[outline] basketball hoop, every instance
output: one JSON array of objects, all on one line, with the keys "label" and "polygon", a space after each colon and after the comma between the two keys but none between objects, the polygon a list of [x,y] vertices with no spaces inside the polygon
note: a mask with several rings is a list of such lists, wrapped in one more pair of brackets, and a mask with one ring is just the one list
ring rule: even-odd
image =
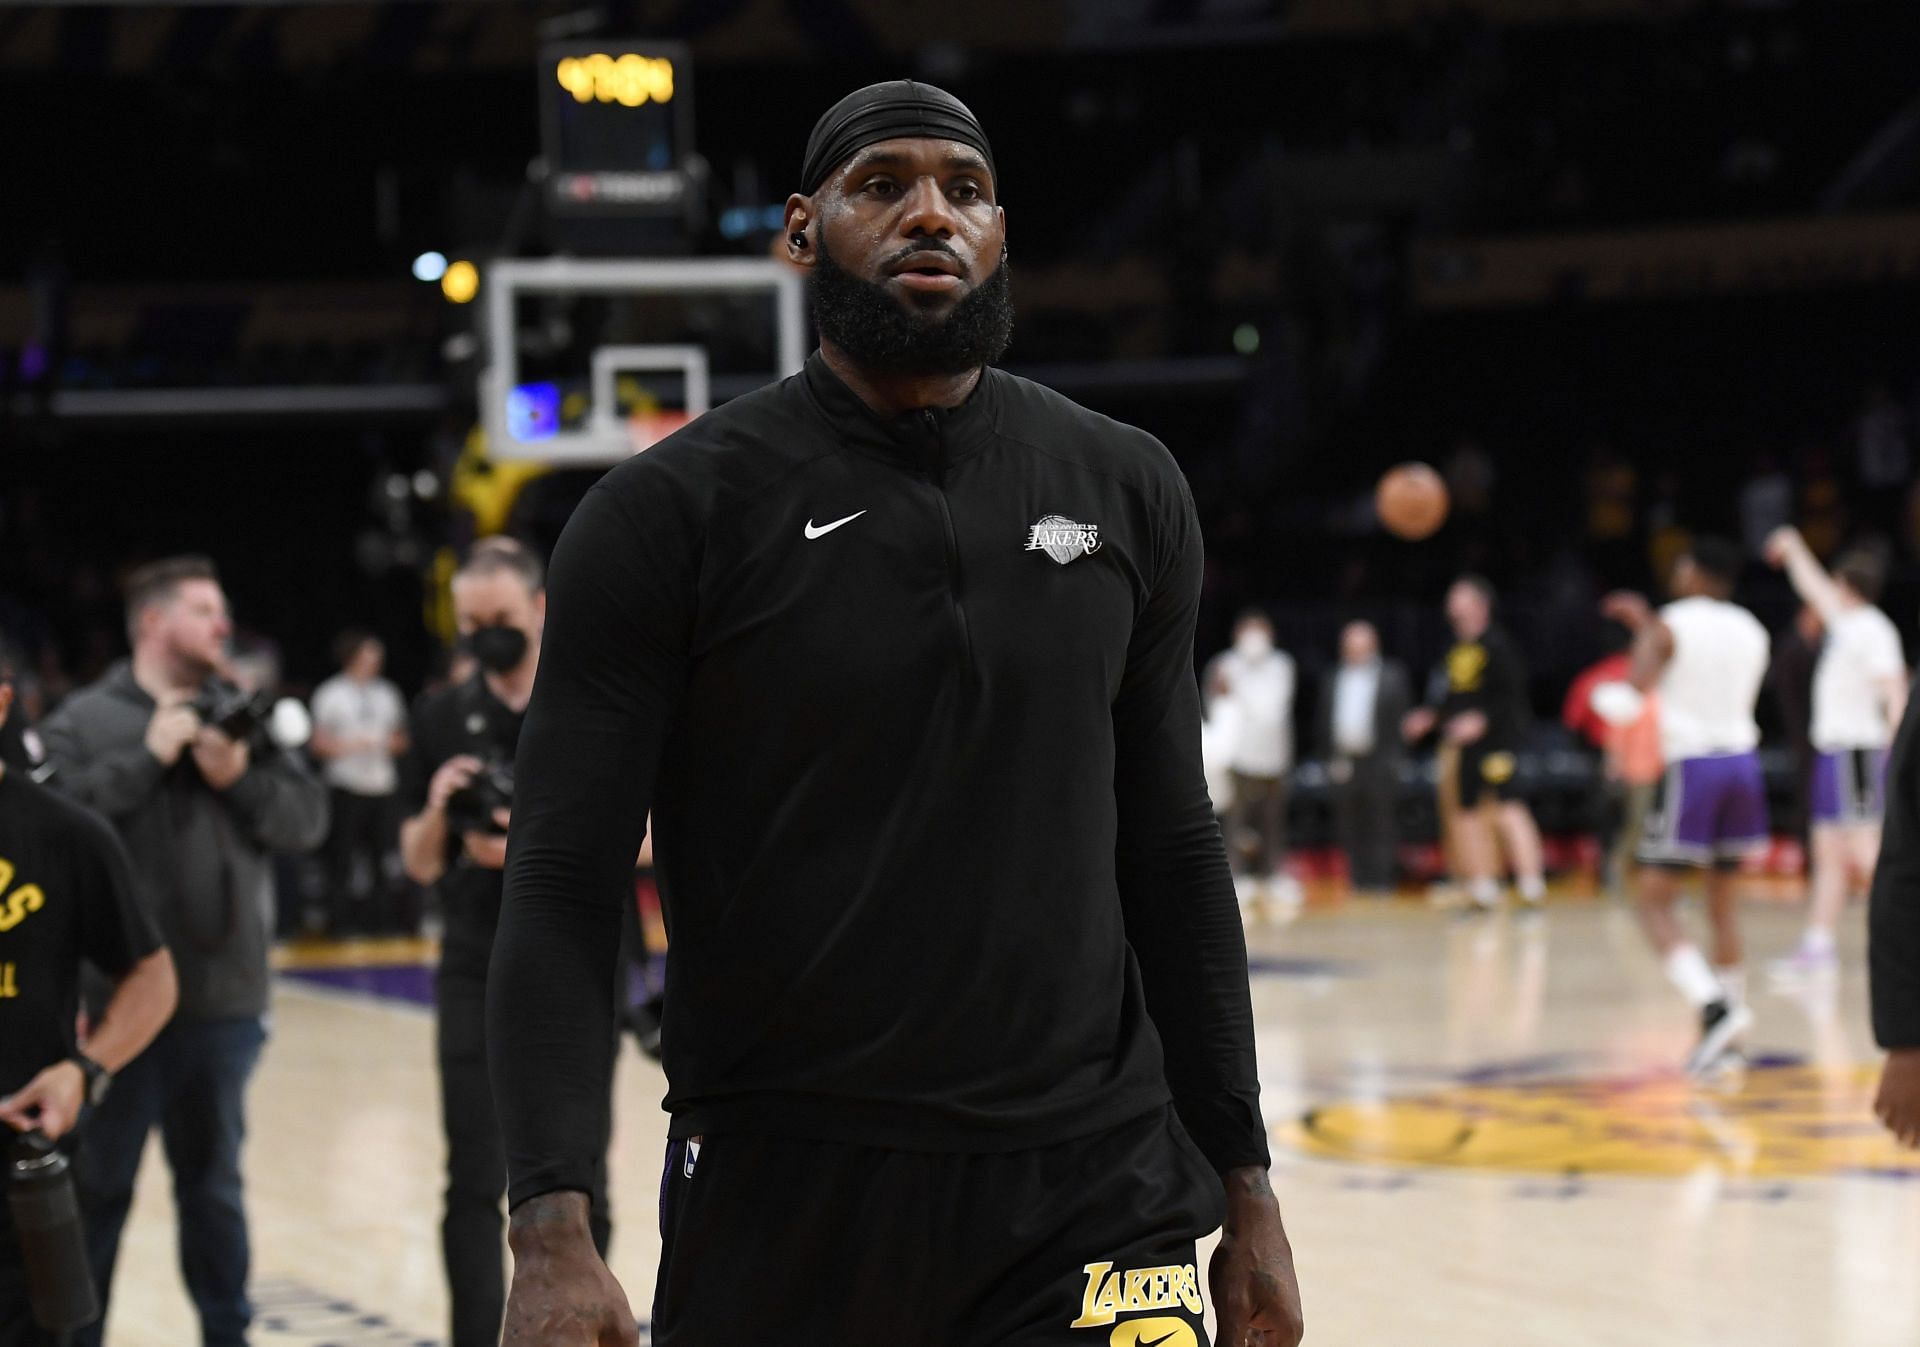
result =
[{"label": "basketball hoop", "polygon": [[633,454],[639,454],[686,425],[693,419],[693,414],[683,410],[662,410],[635,413],[627,418],[625,424],[628,440]]}]

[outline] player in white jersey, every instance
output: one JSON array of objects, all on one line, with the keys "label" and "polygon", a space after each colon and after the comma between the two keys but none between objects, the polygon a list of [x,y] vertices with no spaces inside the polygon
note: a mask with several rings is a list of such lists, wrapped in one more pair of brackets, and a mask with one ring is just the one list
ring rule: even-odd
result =
[{"label": "player in white jersey", "polygon": [[[1665,775],[1658,786],[1640,847],[1639,910],[1643,925],[1670,978],[1701,1014],[1701,1037],[1686,1066],[1700,1075],[1724,1060],[1752,1017],[1746,1005],[1741,940],[1731,873],[1741,857],[1768,845],[1769,824],[1754,708],[1770,659],[1771,639],[1752,613],[1730,601],[1743,560],[1737,548],[1725,540],[1701,538],[1675,564],[1670,587],[1676,599],[1655,613],[1643,597],[1628,592],[1609,596],[1603,610],[1635,632],[1632,681],[1642,692],[1657,691]],[[1713,965],[1687,937],[1674,911],[1684,872],[1702,871],[1713,932]]]},{"label": "player in white jersey", "polygon": [[1781,976],[1804,976],[1831,972],[1835,965],[1834,934],[1847,899],[1850,873],[1869,884],[1880,845],[1886,754],[1907,702],[1906,664],[1899,634],[1891,620],[1875,604],[1884,581],[1884,566],[1878,555],[1856,548],[1840,556],[1831,575],[1823,569],[1798,531],[1790,527],[1777,530],[1766,543],[1766,559],[1786,572],[1800,598],[1817,612],[1827,632],[1813,680],[1812,744],[1817,753],[1811,789],[1811,899],[1807,926],[1797,952],[1773,966]]}]

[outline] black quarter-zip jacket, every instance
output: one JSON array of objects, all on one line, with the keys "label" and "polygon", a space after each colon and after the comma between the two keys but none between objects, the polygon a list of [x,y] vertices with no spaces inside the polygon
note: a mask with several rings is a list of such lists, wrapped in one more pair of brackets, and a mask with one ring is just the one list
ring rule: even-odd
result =
[{"label": "black quarter-zip jacket", "polygon": [[649,811],[670,939],[663,1038],[674,1136],[755,1132],[923,1151],[982,1152],[1048,1145],[1104,1129],[1172,1101],[1216,1168],[1265,1163],[1244,941],[1222,842],[1203,783],[1192,640],[1204,561],[1185,478],[1158,440],[992,368],[962,407],[881,419],[814,356],[802,373],[726,404],[609,474],[588,493],[555,548],[541,665],[520,743],[505,895],[490,977],[490,1054],[515,1203],[549,1190],[590,1188],[613,1037],[608,996],[631,869]]}]

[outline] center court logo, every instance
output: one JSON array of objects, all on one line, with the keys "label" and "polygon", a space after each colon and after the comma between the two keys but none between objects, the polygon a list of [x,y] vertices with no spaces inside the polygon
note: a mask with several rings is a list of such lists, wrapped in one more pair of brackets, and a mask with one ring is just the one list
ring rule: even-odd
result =
[{"label": "center court logo", "polygon": [[1047,515],[1032,525],[1025,551],[1043,551],[1057,563],[1064,565],[1084,555],[1090,555],[1101,547],[1098,524],[1082,524],[1061,515]]},{"label": "center court logo", "polygon": [[1901,1149],[1872,1114],[1876,1066],[1784,1066],[1751,1067],[1731,1092],[1709,1092],[1676,1075],[1588,1079],[1545,1078],[1494,1083],[1464,1083],[1399,1098],[1335,1103],[1311,1111],[1291,1133],[1293,1144],[1310,1155],[1371,1164],[1551,1174],[1684,1176],[1709,1168],[1736,1179],[1765,1180],[1847,1175],[1912,1181],[1920,1178],[1920,1161]]}]

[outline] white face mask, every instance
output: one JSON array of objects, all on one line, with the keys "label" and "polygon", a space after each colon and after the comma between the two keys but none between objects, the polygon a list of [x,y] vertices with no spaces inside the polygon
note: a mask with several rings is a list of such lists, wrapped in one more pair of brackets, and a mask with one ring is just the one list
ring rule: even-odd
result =
[{"label": "white face mask", "polygon": [[1272,639],[1266,632],[1256,629],[1250,629],[1243,632],[1236,638],[1234,649],[1242,658],[1251,661],[1262,660],[1272,653],[1274,647]]}]

